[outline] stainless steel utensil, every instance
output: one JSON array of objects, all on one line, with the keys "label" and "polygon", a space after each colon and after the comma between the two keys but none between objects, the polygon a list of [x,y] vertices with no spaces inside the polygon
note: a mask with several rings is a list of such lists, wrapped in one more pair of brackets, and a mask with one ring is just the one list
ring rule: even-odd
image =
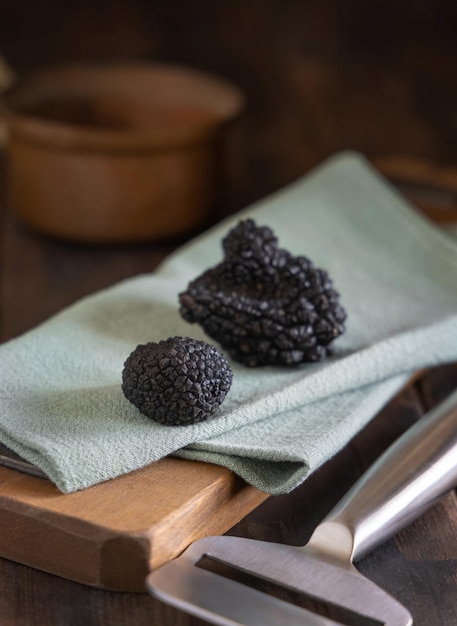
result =
[{"label": "stainless steel utensil", "polygon": [[148,591],[158,599],[218,626],[312,626],[333,625],[338,623],[228,578],[196,566],[203,557],[208,557],[249,575],[278,584],[282,587],[332,604],[367,619],[368,623],[389,626],[407,626],[413,623],[411,613],[396,600],[358,572],[352,564],[419,516],[441,496],[457,484],[457,390],[443,403],[426,415],[404,434],[381,456],[319,525],[306,546],[297,547],[233,537],[209,537],[198,540],[178,558],[154,571],[147,578]]}]

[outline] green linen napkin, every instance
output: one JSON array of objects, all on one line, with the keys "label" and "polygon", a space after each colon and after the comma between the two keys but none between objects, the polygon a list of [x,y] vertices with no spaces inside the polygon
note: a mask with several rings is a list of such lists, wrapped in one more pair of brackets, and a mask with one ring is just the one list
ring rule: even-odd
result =
[{"label": "green linen napkin", "polygon": [[[225,465],[262,490],[275,494],[290,491],[346,444],[353,435],[364,426],[417,369],[457,360],[457,242],[418,215],[358,154],[346,153],[336,156],[294,184],[220,224],[171,255],[154,274],[138,276],[82,300],[26,334],[0,347],[0,441],[42,469],[63,492],[74,491],[134,470],[169,454]],[[233,385],[218,413],[206,422],[185,427],[163,427],[144,418],[124,397],[120,386],[124,360],[138,344],[179,335],[208,340],[201,329],[182,320],[178,312],[178,293],[186,288],[189,281],[222,258],[221,240],[231,226],[248,216],[276,231],[280,246],[307,257],[330,273],[348,315],[346,333],[335,342],[335,355],[317,364],[303,364],[295,369],[272,367],[252,369],[233,363]]]}]

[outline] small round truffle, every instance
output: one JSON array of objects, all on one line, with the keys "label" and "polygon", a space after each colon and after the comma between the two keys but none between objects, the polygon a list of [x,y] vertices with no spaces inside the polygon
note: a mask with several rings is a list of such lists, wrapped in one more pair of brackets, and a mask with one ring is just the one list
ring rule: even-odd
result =
[{"label": "small round truffle", "polygon": [[239,221],[223,240],[224,258],[222,262],[211,268],[189,283],[187,290],[179,295],[181,316],[188,322],[199,324],[209,336],[220,344],[233,359],[247,366],[278,365],[292,365],[320,360],[331,353],[331,343],[344,332],[345,311],[339,302],[339,295],[326,271],[316,267],[306,256],[294,256],[289,251],[279,248],[277,238],[269,227],[257,225],[253,219]]},{"label": "small round truffle", "polygon": [[217,348],[205,342],[185,337],[175,337],[165,340],[138,345],[125,361],[122,377],[122,387],[125,397],[145,415],[155,421],[165,425],[187,425],[204,421],[218,410],[231,386],[233,374],[226,358]]}]

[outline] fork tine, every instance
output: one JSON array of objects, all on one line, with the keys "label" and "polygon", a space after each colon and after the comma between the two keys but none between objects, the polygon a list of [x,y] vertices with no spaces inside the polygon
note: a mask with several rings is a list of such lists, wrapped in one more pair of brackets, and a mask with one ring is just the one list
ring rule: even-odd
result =
[{"label": "fork tine", "polygon": [[319,616],[309,611],[226,578],[177,559],[173,562],[158,569],[147,577],[146,582],[149,591],[155,598],[217,626],[289,626],[341,626],[337,622],[325,617]]}]

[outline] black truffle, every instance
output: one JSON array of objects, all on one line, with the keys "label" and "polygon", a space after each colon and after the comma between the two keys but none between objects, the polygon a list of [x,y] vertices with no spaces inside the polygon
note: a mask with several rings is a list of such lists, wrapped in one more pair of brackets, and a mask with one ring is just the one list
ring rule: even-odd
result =
[{"label": "black truffle", "polygon": [[330,343],[344,332],[345,311],[339,303],[339,295],[326,271],[315,267],[309,259],[303,256],[294,256],[286,250],[279,248],[277,238],[268,226],[259,227],[251,218],[238,223],[223,240],[224,260],[189,283],[187,290],[179,295],[181,316],[187,321],[200,324],[207,334],[221,345],[233,359],[248,366],[277,365],[292,365],[320,360],[331,353]]},{"label": "black truffle", "polygon": [[225,356],[215,347],[205,342],[183,337],[174,337],[157,343],[151,342],[138,346],[125,361],[122,377],[122,387],[125,397],[146,416],[162,424],[169,425],[186,425],[204,421],[218,410],[231,386],[232,372]]}]

